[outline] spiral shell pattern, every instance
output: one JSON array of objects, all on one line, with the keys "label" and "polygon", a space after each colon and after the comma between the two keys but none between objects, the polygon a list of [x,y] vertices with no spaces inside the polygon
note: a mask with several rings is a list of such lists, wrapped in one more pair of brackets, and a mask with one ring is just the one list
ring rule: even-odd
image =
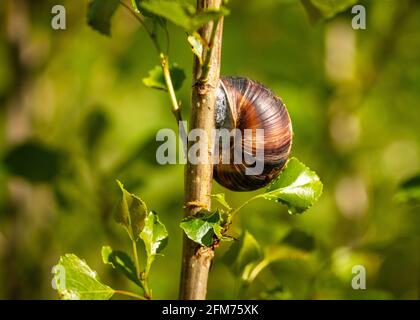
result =
[{"label": "spiral shell pattern", "polygon": [[[214,179],[223,186],[234,191],[250,191],[264,187],[277,177],[283,168],[290,154],[292,142],[292,124],[287,110],[282,100],[271,91],[262,85],[246,78],[236,77],[221,77],[217,93],[215,122],[216,128],[239,129],[242,134],[242,152],[256,154],[258,147],[263,149],[263,169],[261,174],[253,175],[246,174],[246,169],[249,164],[243,163],[233,163],[234,153],[232,142],[230,149],[230,163],[222,163],[223,150],[219,149],[219,159],[213,170]],[[257,129],[264,129],[263,135],[264,141],[259,146],[256,142],[256,134],[252,135],[252,144],[244,142],[244,129],[251,129],[253,133]]]}]

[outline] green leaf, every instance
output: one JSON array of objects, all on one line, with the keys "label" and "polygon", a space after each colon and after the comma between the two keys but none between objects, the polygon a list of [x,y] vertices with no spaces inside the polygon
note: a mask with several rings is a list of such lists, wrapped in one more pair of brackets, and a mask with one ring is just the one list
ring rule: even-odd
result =
[{"label": "green leaf", "polygon": [[60,151],[52,148],[38,141],[30,140],[14,147],[7,152],[3,160],[5,167],[11,174],[23,177],[29,181],[37,183],[46,182],[51,182],[59,175],[62,161],[63,159],[63,153]]},{"label": "green leaf", "polygon": [[267,188],[265,193],[261,195],[264,199],[280,202],[288,206],[288,210],[290,214],[303,213],[317,201],[322,193],[323,186],[319,178],[316,174],[295,158],[291,158],[288,162],[286,166],[277,179],[272,182]]},{"label": "green leaf", "polygon": [[148,258],[153,257],[160,254],[166,246],[168,241],[168,233],[164,224],[161,223],[156,213],[152,211],[150,211],[146,218],[144,227],[139,237],[143,240]]},{"label": "green leaf", "polygon": [[161,0],[154,0],[152,1],[142,1],[140,4],[141,8],[149,13],[151,13],[166,19],[170,21],[179,26],[183,27],[184,29],[188,29],[191,16],[190,10],[195,10],[193,6],[189,4],[183,4],[179,2],[175,1]]},{"label": "green leaf", "polygon": [[211,246],[216,240],[220,240],[227,241],[232,240],[232,238],[224,235],[224,232],[227,221],[227,215],[223,211],[219,211],[211,212],[203,210],[196,214],[196,215],[184,218],[180,225],[180,226],[184,231],[186,233],[187,237],[203,246]]},{"label": "green leaf", "polygon": [[[161,90],[167,91],[167,87],[161,66],[156,66],[155,68],[149,71],[148,77],[143,79],[143,83],[148,87]],[[183,82],[186,78],[184,70],[175,65],[173,65],[170,69],[172,84],[175,91],[179,90],[182,86]]]},{"label": "green leaf", "polygon": [[198,58],[200,65],[203,65],[203,60],[202,56],[203,52],[203,42],[201,36],[196,32],[192,33],[194,34],[188,36],[188,41],[191,46],[191,49],[194,55]]},{"label": "green leaf", "polygon": [[141,6],[141,2],[147,1],[145,0],[131,0],[132,4],[133,7],[135,11],[143,15],[144,17],[149,18],[155,23],[163,27],[166,27],[166,19],[149,11],[143,7]]},{"label": "green leaf", "polygon": [[211,195],[209,195],[217,201],[229,211],[232,211],[232,209],[228,203],[227,202],[225,198],[225,194],[221,193],[217,194]]},{"label": "green leaf", "polygon": [[126,276],[130,280],[139,286],[142,287],[141,281],[138,279],[137,275],[136,268],[130,256],[122,251],[115,251],[109,246],[103,246],[101,253],[103,262],[110,265],[117,270]]},{"label": "green leaf", "polygon": [[339,13],[344,11],[358,2],[358,0],[302,0],[302,4],[306,11],[311,22],[311,23],[315,23],[323,19],[328,19],[333,17]]},{"label": "green leaf", "polygon": [[82,260],[73,254],[67,254],[60,257],[59,263],[53,267],[53,286],[58,292],[60,299],[67,300],[106,300],[111,298],[115,291],[111,288],[101,282],[97,275],[97,273],[88,266],[84,260]]},{"label": "green leaf", "polygon": [[132,6],[135,11],[135,12],[139,13],[140,11],[140,4],[141,0],[131,0]]},{"label": "green leaf", "polygon": [[132,194],[125,190],[123,185],[119,180],[117,182],[122,192],[122,197],[116,209],[115,218],[116,221],[124,226],[129,236],[132,241],[136,241],[144,227],[146,215],[148,211],[146,204],[138,197]]},{"label": "green leaf", "polygon": [[154,0],[152,1],[141,1],[140,4],[141,8],[149,12],[166,19],[181,27],[188,32],[192,32],[195,31],[208,22],[216,19],[229,13],[227,9],[223,7],[219,10],[211,9],[201,12],[196,12],[196,8],[192,4],[184,2],[164,0]]},{"label": "green leaf", "polygon": [[111,19],[119,5],[119,0],[91,0],[88,7],[87,19],[88,25],[92,27],[95,30],[104,35],[109,36],[111,35]]},{"label": "green leaf", "polygon": [[405,180],[399,187],[399,189],[396,195],[396,200],[401,203],[417,204],[420,203],[420,174]]},{"label": "green leaf", "polygon": [[229,267],[233,274],[239,277],[244,281],[248,281],[252,271],[259,262],[263,260],[263,253],[258,243],[252,235],[246,230],[241,236],[238,241],[234,242],[227,252],[223,258],[224,263]]}]

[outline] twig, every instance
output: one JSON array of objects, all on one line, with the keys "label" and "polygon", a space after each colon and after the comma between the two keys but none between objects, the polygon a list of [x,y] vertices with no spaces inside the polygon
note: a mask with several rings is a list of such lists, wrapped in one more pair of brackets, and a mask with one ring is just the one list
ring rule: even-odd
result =
[{"label": "twig", "polygon": [[[212,47],[205,51],[208,71],[204,70],[200,64],[198,57],[194,57],[193,84],[191,106],[190,129],[199,128],[207,133],[208,141],[207,163],[191,164],[188,160],[185,170],[185,204],[196,202],[204,204],[208,211],[211,205],[209,194],[211,194],[213,173],[212,158],[213,141],[211,133],[214,128],[214,109],[216,90],[219,80],[223,17],[217,21],[208,23],[199,30],[200,36],[210,42],[213,37]],[[213,249],[199,245],[184,236],[182,268],[180,287],[180,299],[195,300],[202,300],[206,298],[208,276],[214,253]],[[197,10],[202,11],[209,8],[216,9],[220,8],[222,0],[197,0]],[[185,216],[194,215],[203,208],[199,207],[186,205]]]},{"label": "twig", "polygon": [[165,54],[160,54],[162,68],[165,81],[167,87],[171,102],[172,106],[172,112],[174,115],[177,121],[178,122],[182,121],[182,116],[180,110],[180,109],[176,96],[171,77],[170,73],[168,56],[164,55]]},{"label": "twig", "polygon": [[144,18],[141,14],[142,13],[134,11],[131,7],[121,0],[119,2],[124,8],[128,10],[131,15],[141,24],[151,39],[155,47],[155,48],[159,55],[161,53],[161,49],[159,44],[157,40],[156,33],[150,30],[146,24]]},{"label": "twig", "polygon": [[[169,59],[168,55],[170,43],[169,35],[166,25],[164,28],[166,39],[166,55],[162,51],[160,45],[157,39],[156,31],[151,31],[147,26],[144,18],[138,10],[134,11],[131,7],[121,0],[120,0],[120,4],[129,11],[132,16],[141,24],[152,41],[157,52],[160,58],[161,65],[170,99],[172,107],[172,112],[174,115],[177,122],[177,126],[179,127],[181,138],[182,141],[187,141],[186,129],[184,127],[182,121],[182,115],[181,108],[177,100],[170,73],[169,63]],[[184,149],[186,150],[186,145]]]},{"label": "twig", "polygon": [[203,72],[200,80],[202,81],[206,81],[207,80],[210,68],[210,60],[211,58],[214,45],[215,38],[217,34],[217,30],[218,24],[213,24],[212,29],[212,31],[208,45],[209,48],[203,64]]}]

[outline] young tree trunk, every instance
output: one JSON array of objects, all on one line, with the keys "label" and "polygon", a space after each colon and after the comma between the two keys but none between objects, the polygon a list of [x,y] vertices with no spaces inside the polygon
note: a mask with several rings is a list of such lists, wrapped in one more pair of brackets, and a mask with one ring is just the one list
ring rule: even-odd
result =
[{"label": "young tree trunk", "polygon": [[[193,215],[202,209],[210,209],[211,203],[209,195],[211,194],[213,173],[212,158],[213,141],[211,133],[214,126],[214,115],[215,95],[219,79],[223,21],[222,17],[218,21],[207,23],[199,32],[202,38],[206,40],[210,47],[204,54],[210,57],[203,56],[205,63],[203,68],[196,56],[194,61],[192,97],[191,102],[191,115],[189,125],[189,130],[199,128],[205,131],[207,135],[207,164],[202,163],[195,165],[187,162],[185,173],[185,216]],[[184,234],[184,239],[180,293],[180,299],[193,300],[202,300],[206,298],[208,276],[214,253],[212,248],[203,247],[191,241]],[[209,8],[220,8],[222,0],[197,0],[197,9],[202,10]],[[213,26],[218,29],[213,32]]]}]

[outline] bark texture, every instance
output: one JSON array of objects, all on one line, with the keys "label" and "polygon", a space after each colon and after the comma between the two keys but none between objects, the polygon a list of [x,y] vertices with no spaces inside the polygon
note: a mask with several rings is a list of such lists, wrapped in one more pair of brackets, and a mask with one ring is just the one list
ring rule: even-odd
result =
[{"label": "bark texture", "polygon": [[[211,194],[213,173],[212,158],[213,141],[211,133],[214,126],[214,110],[216,89],[219,81],[223,22],[223,17],[217,21],[208,23],[198,31],[210,46],[210,50],[205,50],[204,55],[210,55],[209,59],[205,56],[201,58],[208,63],[203,69],[196,56],[194,61],[193,76],[193,86],[191,102],[191,115],[189,123],[189,130],[199,128],[207,132],[207,154],[202,156],[207,158],[208,162],[195,165],[187,163],[185,173],[185,216],[193,215],[203,209],[210,209],[211,203],[209,195]],[[180,299],[189,300],[204,300],[206,297],[208,276],[214,253],[212,248],[203,247],[193,242],[184,236],[183,256],[180,289]],[[204,10],[208,8],[220,8],[222,0],[198,0],[197,5],[198,10]],[[214,24],[217,29],[212,33]],[[195,141],[189,141],[189,146]],[[203,77],[203,72],[208,77]]]}]

